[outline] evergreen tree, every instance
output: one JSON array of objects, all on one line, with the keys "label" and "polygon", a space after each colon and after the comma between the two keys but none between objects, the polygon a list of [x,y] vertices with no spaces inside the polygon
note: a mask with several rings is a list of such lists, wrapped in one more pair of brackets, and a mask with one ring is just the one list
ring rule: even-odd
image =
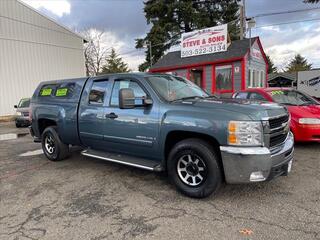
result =
[{"label": "evergreen tree", "polygon": [[128,72],[130,71],[127,64],[124,62],[123,62],[122,58],[117,55],[115,49],[113,48],[112,47],[110,55],[107,57],[106,62],[106,63],[102,68],[101,74],[114,73]]},{"label": "evergreen tree", "polygon": [[[186,0],[182,1],[176,0],[146,0],[144,8],[145,16],[148,24],[152,24],[152,26],[146,37],[142,39],[136,39],[136,48],[144,48],[146,42],[151,42],[152,48],[152,63],[155,63],[170,47],[179,43],[181,33],[218,25],[228,23],[229,33],[232,39],[237,39],[239,34],[239,29],[238,12],[239,8],[237,0]],[[146,62],[139,66],[139,70],[143,71],[150,66],[150,47],[146,51]]]},{"label": "evergreen tree", "polygon": [[268,71],[269,75],[271,73],[276,73],[278,70],[276,66],[274,64],[269,55],[266,55],[267,60],[268,64]]},{"label": "evergreen tree", "polygon": [[312,64],[309,64],[306,59],[299,54],[296,54],[290,61],[285,70],[285,71],[290,72],[302,71],[307,70],[311,70],[311,68]]}]

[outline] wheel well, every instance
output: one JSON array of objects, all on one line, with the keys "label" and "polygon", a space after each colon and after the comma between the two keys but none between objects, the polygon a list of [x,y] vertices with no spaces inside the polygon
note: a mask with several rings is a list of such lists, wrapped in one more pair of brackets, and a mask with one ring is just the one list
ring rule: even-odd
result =
[{"label": "wheel well", "polygon": [[39,119],[38,122],[38,126],[40,135],[40,137],[45,129],[46,128],[50,126],[57,126],[56,122],[52,120],[48,119]]},{"label": "wheel well", "polygon": [[222,173],[224,178],[223,162],[222,164],[222,162],[220,149],[220,145],[217,140],[213,137],[212,136],[200,133],[184,131],[172,131],[167,135],[165,143],[165,159],[167,160],[169,154],[171,149],[173,148],[175,144],[183,140],[190,138],[197,138],[205,141],[211,145],[218,156],[218,163],[221,168]]}]

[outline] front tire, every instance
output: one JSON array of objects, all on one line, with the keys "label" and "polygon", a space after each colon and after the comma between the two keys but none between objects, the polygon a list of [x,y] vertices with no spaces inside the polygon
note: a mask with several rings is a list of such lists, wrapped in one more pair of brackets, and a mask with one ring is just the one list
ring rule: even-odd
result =
[{"label": "front tire", "polygon": [[42,148],[45,155],[49,160],[54,161],[59,161],[65,159],[69,154],[69,147],[61,141],[57,132],[57,128],[53,126],[49,127],[47,127],[44,131],[42,135]]},{"label": "front tire", "polygon": [[179,191],[190,197],[199,198],[207,197],[218,190],[222,181],[222,177],[218,162],[218,156],[210,145],[206,142],[200,139],[186,139],[176,144],[171,151],[169,155],[167,165],[169,178]]}]

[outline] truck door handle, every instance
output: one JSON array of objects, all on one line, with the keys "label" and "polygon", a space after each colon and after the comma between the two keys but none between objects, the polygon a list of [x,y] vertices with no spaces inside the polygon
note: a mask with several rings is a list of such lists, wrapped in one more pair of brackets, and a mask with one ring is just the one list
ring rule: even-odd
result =
[{"label": "truck door handle", "polygon": [[119,116],[112,112],[110,113],[105,115],[106,118],[114,119],[118,117]]}]

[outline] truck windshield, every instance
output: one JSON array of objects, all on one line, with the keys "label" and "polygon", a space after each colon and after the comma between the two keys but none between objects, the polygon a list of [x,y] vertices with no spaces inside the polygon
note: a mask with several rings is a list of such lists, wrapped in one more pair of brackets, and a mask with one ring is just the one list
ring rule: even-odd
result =
[{"label": "truck windshield", "polygon": [[188,99],[195,98],[202,98],[209,97],[209,95],[194,83],[188,80],[181,77],[165,75],[156,75],[154,76],[146,77],[147,80],[161,97],[170,102],[178,100]]},{"label": "truck windshield", "polygon": [[293,90],[276,90],[269,92],[275,102],[286,105],[300,106],[313,105],[319,105],[320,103],[316,101],[316,100],[301,92]]}]

